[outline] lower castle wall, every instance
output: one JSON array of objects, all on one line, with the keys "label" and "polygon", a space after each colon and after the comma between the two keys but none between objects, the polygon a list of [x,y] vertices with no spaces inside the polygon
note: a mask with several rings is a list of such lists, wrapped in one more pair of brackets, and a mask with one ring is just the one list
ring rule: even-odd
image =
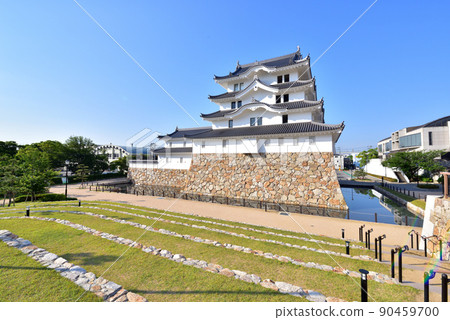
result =
[{"label": "lower castle wall", "polygon": [[326,207],[344,210],[348,209],[341,191],[335,170],[333,166],[333,153],[313,153],[284,153],[248,154],[194,154],[191,165],[190,170],[162,169],[144,169],[130,168],[129,177],[133,180],[136,190],[150,190],[155,187],[170,190],[178,189],[187,193],[224,197],[274,201],[281,203],[309,206]]},{"label": "lower castle wall", "polygon": [[[450,199],[436,198],[435,201],[433,210],[431,211],[430,220],[434,226],[433,234],[439,236],[439,238],[443,239],[443,243],[444,259],[449,261],[450,255],[449,249],[450,237]],[[440,249],[438,245],[434,245],[430,240],[430,251],[436,253],[437,257]]]}]

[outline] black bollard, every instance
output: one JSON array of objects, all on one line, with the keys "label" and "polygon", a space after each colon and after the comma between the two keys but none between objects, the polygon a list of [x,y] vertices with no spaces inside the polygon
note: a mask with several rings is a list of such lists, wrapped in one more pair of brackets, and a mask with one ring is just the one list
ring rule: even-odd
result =
[{"label": "black bollard", "polygon": [[425,272],[424,275],[424,302],[429,302],[429,279],[428,272]]},{"label": "black bollard", "polygon": [[342,233],[342,239],[346,238],[345,237],[345,229],[341,229]]},{"label": "black bollard", "polygon": [[439,240],[440,256],[440,261],[443,261],[443,252],[442,239]]},{"label": "black bollard", "polygon": [[427,241],[426,237],[422,237],[422,238],[424,242],[424,249],[425,257],[427,257]]},{"label": "black bollard", "polygon": [[444,273],[443,273],[441,277],[441,284],[442,286],[441,291],[442,289],[441,296],[441,301],[444,302],[448,302],[448,275]]},{"label": "black bollard", "polygon": [[374,215],[375,221],[377,224],[377,215],[376,211]]},{"label": "black bollard", "polygon": [[378,238],[375,238],[375,259],[378,259]]},{"label": "black bollard", "polygon": [[414,248],[413,244],[414,244],[413,234],[411,231],[410,236],[411,246],[412,250]]},{"label": "black bollard", "polygon": [[402,283],[402,258],[403,248],[399,248],[398,264],[399,282]]},{"label": "black bollard", "polygon": [[419,244],[419,234],[420,233],[416,232],[416,249],[419,250],[420,249]]},{"label": "black bollard", "polygon": [[405,224],[407,227],[408,223],[408,216],[405,216]]},{"label": "black bollard", "polygon": [[81,207],[81,200],[78,201],[78,206]]},{"label": "black bollard", "polygon": [[360,235],[360,240],[358,241],[362,242],[364,241],[363,236],[363,230],[365,227],[365,225],[361,225],[363,226],[360,226],[360,231],[359,229]]},{"label": "black bollard", "polygon": [[367,281],[367,274],[369,273],[367,270],[363,269],[359,269],[359,271],[361,274],[361,302],[368,302],[368,295],[367,288],[368,290]]},{"label": "black bollard", "polygon": [[393,249],[391,249],[391,278],[395,278],[395,250]]},{"label": "black bollard", "polygon": [[350,255],[350,242],[348,241],[346,241],[346,254],[349,255]]},{"label": "black bollard", "polygon": [[368,233],[366,230],[365,235],[365,246],[367,249],[368,245]]},{"label": "black bollard", "polygon": [[382,240],[386,238],[386,237],[385,233],[384,235],[378,237],[378,243],[379,251],[378,258],[381,263],[382,259]]},{"label": "black bollard", "polygon": [[26,208],[26,216],[29,217],[30,215],[30,208],[28,205]]},{"label": "black bollard", "polygon": [[370,233],[373,232],[373,228],[371,228],[371,229],[367,231],[368,235],[368,248],[370,251]]}]

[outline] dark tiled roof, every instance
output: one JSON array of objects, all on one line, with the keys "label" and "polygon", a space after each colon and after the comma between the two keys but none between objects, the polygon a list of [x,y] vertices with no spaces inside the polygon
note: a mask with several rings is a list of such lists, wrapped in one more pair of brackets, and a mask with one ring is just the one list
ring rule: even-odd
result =
[{"label": "dark tiled roof", "polygon": [[155,154],[178,153],[192,153],[192,147],[183,147],[179,148],[163,148],[155,149],[154,152]]},{"label": "dark tiled roof", "polygon": [[[243,65],[238,65],[235,71],[230,73],[229,75],[223,76],[214,76],[214,80],[219,80],[236,77],[244,73],[253,67],[258,66],[262,66],[278,68],[296,64],[298,60],[302,60],[303,58],[298,49],[298,51],[287,55],[255,62]],[[309,56],[306,58],[309,59]]]},{"label": "dark tiled roof", "polygon": [[172,138],[181,138],[194,134],[199,133],[210,130],[212,128],[210,127],[201,127],[187,128],[183,128],[179,129],[178,126],[175,131],[171,133],[166,135],[160,136],[157,138],[167,137],[165,136]]},{"label": "dark tiled roof", "polygon": [[307,133],[333,131],[341,130],[344,128],[344,124],[332,125],[313,122],[300,122],[296,123],[273,125],[253,126],[233,128],[217,129],[194,135],[188,136],[193,139],[214,138],[220,138],[244,136],[276,135],[298,133]]},{"label": "dark tiled roof", "polygon": [[272,88],[279,89],[285,89],[303,86],[308,85],[315,82],[315,78],[313,78],[309,80],[301,80],[288,82],[279,84],[269,85],[263,83],[259,80],[252,81],[247,87],[242,90],[223,93],[218,95],[213,96],[209,95],[209,99],[213,100],[220,99],[230,98],[234,97],[241,92],[247,89],[254,84],[255,81],[258,81],[267,86]]},{"label": "dark tiled roof", "polygon": [[258,101],[253,102],[243,105],[241,108],[235,109],[220,110],[209,114],[201,114],[201,118],[217,118],[225,116],[225,115],[234,113],[243,108],[247,106],[258,104],[263,104],[273,109],[278,110],[285,110],[298,109],[312,107],[320,105],[323,105],[323,100],[318,101],[300,100],[298,101],[288,102],[284,103],[272,104],[268,104]]}]

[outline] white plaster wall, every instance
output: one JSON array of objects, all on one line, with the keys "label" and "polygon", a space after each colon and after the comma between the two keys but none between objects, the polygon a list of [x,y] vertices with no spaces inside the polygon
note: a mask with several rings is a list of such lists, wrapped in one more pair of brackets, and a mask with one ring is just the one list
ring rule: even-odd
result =
[{"label": "white plaster wall", "polygon": [[157,169],[183,169],[188,170],[190,167],[190,163],[191,165],[192,158],[189,158],[182,162],[184,163],[177,162],[157,161],[159,162],[153,161],[130,161],[129,166],[131,168],[136,168]]},{"label": "white plaster wall", "polygon": [[216,139],[204,140],[206,147],[202,147],[202,140],[194,140],[193,152],[194,154],[207,153],[254,153],[259,152],[263,153],[304,152],[333,152],[333,144],[331,135],[321,135],[309,138],[311,137],[283,138],[282,142],[277,138],[268,139],[264,138],[231,139],[227,139],[227,147],[223,148],[223,139]]},{"label": "white plaster wall", "polygon": [[[165,145],[163,145],[167,148],[170,148],[170,143],[172,143],[171,147],[174,148],[191,147],[192,147],[192,141],[187,139],[185,140],[172,140],[166,141]],[[186,142],[186,144],[184,147],[184,142]]]},{"label": "white plaster wall", "polygon": [[[382,160],[380,159],[371,159],[368,164],[364,167],[365,171],[368,173],[374,174],[391,178],[396,179],[398,178],[395,174],[393,169],[386,167],[385,167],[381,164]],[[406,179],[408,178],[403,174]]]}]

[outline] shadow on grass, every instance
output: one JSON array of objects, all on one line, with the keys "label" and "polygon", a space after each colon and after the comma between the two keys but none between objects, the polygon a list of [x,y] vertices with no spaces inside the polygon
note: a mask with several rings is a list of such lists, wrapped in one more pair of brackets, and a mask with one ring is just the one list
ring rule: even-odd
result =
[{"label": "shadow on grass", "polygon": [[36,270],[47,271],[52,270],[45,267],[28,267],[12,266],[8,266],[0,265],[0,269],[13,269],[30,270]]},{"label": "shadow on grass", "polygon": [[279,292],[251,291],[244,291],[240,290],[232,291],[208,290],[203,290],[181,291],[170,291],[166,290],[158,291],[129,289],[133,292],[139,294],[164,294],[169,295],[192,294],[246,294],[252,294],[257,295],[276,296],[281,294]]},{"label": "shadow on grass", "polygon": [[92,253],[87,252],[85,253],[68,253],[61,255],[63,258],[71,262],[75,260],[80,261],[79,264],[88,265],[100,265],[105,262],[112,262],[114,261],[119,257],[115,255],[96,255]]}]

